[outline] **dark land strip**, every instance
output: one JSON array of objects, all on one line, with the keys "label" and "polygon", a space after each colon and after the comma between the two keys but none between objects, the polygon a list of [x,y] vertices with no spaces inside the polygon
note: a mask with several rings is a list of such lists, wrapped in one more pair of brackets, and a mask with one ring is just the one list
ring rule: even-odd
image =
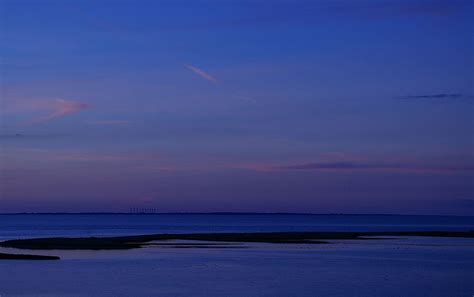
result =
[{"label": "dark land strip", "polygon": [[[374,239],[379,238],[369,238],[376,236],[396,236],[400,237],[415,236],[444,237],[453,237],[474,238],[474,231],[468,231],[464,232],[456,231],[411,231],[407,232],[281,232],[259,233],[206,233],[184,234],[159,234],[113,237],[91,237],[73,238],[63,237],[11,240],[0,242],[0,247],[5,247],[21,249],[46,250],[114,250],[139,248],[151,244],[152,241],[162,241],[181,240],[215,242],[238,243],[264,243],[287,244],[318,244],[331,243],[327,240],[353,240],[357,239],[361,240]],[[196,242],[191,246],[199,246]],[[178,246],[179,244],[172,243],[173,246]],[[212,244],[205,244],[209,246]]]},{"label": "dark land strip", "polygon": [[31,255],[21,254],[12,254],[0,253],[0,260],[59,260],[60,258],[61,257],[53,256]]}]

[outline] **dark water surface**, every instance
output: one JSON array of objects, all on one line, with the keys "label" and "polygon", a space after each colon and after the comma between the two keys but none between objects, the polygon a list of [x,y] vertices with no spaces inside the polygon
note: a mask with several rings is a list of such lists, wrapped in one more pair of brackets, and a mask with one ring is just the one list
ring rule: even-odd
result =
[{"label": "dark water surface", "polygon": [[[61,256],[60,261],[0,261],[0,297],[167,297],[244,297],[308,297],[321,296],[344,297],[421,297],[461,297],[474,295],[474,238],[397,237],[383,240],[370,239],[366,240],[334,241],[329,244],[318,245],[290,244],[242,244],[243,248],[205,249],[180,249],[158,246],[150,246],[140,249],[109,251],[42,250],[40,254]],[[259,215],[255,214],[185,215],[170,214],[162,215],[0,215],[0,239],[48,236],[80,236],[158,233],[164,232],[325,231],[469,230],[474,228],[474,217],[354,215]],[[0,252],[22,253],[34,251],[0,248]]]}]

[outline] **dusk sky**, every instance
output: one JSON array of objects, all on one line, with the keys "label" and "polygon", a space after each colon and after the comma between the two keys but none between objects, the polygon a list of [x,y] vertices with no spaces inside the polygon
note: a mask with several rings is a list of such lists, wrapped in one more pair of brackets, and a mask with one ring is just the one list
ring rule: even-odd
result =
[{"label": "dusk sky", "polygon": [[270,212],[439,214],[474,215],[474,53],[473,44],[474,10],[473,1],[193,1],[17,1],[1,0],[0,5],[1,61],[0,150],[0,212],[109,211],[128,211],[130,207],[152,207],[161,212],[199,212],[232,211]]}]

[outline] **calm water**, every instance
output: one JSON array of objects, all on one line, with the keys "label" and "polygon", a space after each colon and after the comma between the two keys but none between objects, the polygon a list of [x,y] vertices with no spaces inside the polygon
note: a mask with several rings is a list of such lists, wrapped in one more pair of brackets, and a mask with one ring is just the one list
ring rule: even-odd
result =
[{"label": "calm water", "polygon": [[[24,253],[28,252],[61,256],[61,261],[0,261],[0,296],[5,297],[185,297],[308,297],[321,296],[344,297],[421,297],[461,297],[474,295],[474,238],[397,237],[393,239],[336,241],[322,245],[241,244],[241,248],[211,249],[181,249],[154,246],[122,251],[90,251],[50,250],[34,251],[0,248],[0,252]],[[173,232],[272,231],[291,231],[394,230],[474,230],[474,217],[418,216],[281,215],[0,215],[0,235],[3,239],[12,238],[65,235],[70,236],[126,234]]]},{"label": "calm water", "polygon": [[217,232],[270,231],[403,231],[414,230],[418,231],[429,230],[458,230],[462,231],[474,229],[474,217],[438,216],[405,216],[383,215],[289,215],[227,214],[156,214],[150,215],[110,214],[66,215],[0,215],[0,239],[52,236],[76,236],[163,233]]}]

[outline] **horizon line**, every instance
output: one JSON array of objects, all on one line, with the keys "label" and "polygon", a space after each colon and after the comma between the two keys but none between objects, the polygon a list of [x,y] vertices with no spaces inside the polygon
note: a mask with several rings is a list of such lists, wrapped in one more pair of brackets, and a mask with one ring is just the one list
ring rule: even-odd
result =
[{"label": "horizon line", "polygon": [[0,212],[0,215],[308,215],[321,216],[325,215],[338,216],[441,216],[464,217],[474,217],[474,215],[436,214],[398,214],[376,213],[315,213],[307,212],[309,213],[301,212],[109,212],[105,211],[103,212]]}]

